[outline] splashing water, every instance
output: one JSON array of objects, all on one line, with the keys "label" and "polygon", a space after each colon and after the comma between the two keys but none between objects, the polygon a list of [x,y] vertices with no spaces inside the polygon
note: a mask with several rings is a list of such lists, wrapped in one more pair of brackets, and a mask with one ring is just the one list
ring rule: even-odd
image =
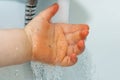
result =
[{"label": "splashing water", "polygon": [[18,75],[19,71],[20,70],[15,70],[15,76],[17,77],[19,74]]},{"label": "splashing water", "polygon": [[63,79],[68,80],[93,80],[93,75],[94,71],[91,58],[91,54],[86,51],[84,53],[80,55],[78,61],[75,65],[70,67],[64,68],[64,72],[65,72],[63,75]]},{"label": "splashing water", "polygon": [[[83,54],[79,56],[79,60],[77,64],[71,67],[64,67],[66,68],[56,66],[52,66],[45,64],[44,64],[37,62],[31,62],[31,66],[34,74],[35,76],[35,80],[93,80],[93,79],[92,77],[95,72],[93,68],[92,70],[93,65],[91,63],[91,54],[87,53],[89,52],[84,52]],[[62,72],[64,69],[64,73]]]},{"label": "splashing water", "polygon": [[35,76],[35,80],[61,80],[62,72],[62,68],[57,66],[49,66],[51,65],[44,64],[37,62],[31,62],[31,66],[34,74]]}]

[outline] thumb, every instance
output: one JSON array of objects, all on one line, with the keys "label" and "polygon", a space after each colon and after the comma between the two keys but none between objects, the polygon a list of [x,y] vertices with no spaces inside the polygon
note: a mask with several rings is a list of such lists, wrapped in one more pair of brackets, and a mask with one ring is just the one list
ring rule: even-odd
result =
[{"label": "thumb", "polygon": [[48,20],[49,22],[51,18],[55,15],[58,10],[59,7],[57,3],[54,4],[43,11],[37,16],[43,17],[41,18]]}]

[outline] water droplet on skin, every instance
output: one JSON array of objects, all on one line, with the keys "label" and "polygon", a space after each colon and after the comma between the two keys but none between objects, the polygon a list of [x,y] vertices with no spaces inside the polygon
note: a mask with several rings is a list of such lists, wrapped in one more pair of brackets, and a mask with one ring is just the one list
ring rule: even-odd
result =
[{"label": "water droplet on skin", "polygon": [[33,47],[36,47],[36,45],[33,45]]},{"label": "water droplet on skin", "polygon": [[18,47],[16,47],[16,50],[18,50]]},{"label": "water droplet on skin", "polygon": [[15,70],[15,76],[19,76],[18,75],[19,70]]}]

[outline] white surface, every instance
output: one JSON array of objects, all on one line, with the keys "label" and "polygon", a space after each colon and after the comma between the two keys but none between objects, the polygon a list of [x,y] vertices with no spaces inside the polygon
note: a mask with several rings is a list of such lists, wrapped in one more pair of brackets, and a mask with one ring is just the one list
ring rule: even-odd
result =
[{"label": "white surface", "polygon": [[17,0],[0,0],[0,27],[9,28],[13,28],[18,27],[22,28],[24,25],[24,18],[25,4],[24,5],[25,1],[25,0],[24,1],[22,0],[21,1]]},{"label": "white surface", "polygon": [[87,41],[87,47],[90,54],[91,52],[93,61],[96,66],[96,75],[95,73],[96,80],[120,80],[120,75],[119,77],[120,71],[120,61],[119,63],[120,57],[120,21],[120,9],[119,11],[120,4],[119,6],[120,0],[75,0],[79,5],[83,5],[82,6],[86,12],[87,15],[88,13],[88,18],[86,18],[87,22],[88,23],[89,23],[91,29],[90,30],[90,34]]},{"label": "white surface", "polygon": [[59,5],[59,10],[56,15],[57,17],[55,19],[56,22],[61,22],[68,23],[69,21],[69,10],[70,4],[70,0],[57,0],[57,2]]},{"label": "white surface", "polygon": [[[90,64],[94,65],[94,67],[92,67],[96,69],[94,76],[96,78],[91,80],[120,80],[120,75],[119,77],[120,71],[120,62],[119,64],[120,57],[119,59],[120,53],[120,29],[120,9],[119,11],[120,4],[119,6],[120,1],[118,0],[71,0],[70,13],[70,22],[73,23],[88,23],[90,27],[90,34],[86,42],[87,48],[86,52],[92,55],[92,63],[87,60],[85,60],[89,62],[87,63]],[[16,1],[24,1],[22,0],[1,0],[0,3],[0,26],[2,26],[23,27],[24,21],[24,3],[18,2]],[[21,80],[32,80],[31,73],[29,69],[29,64],[24,64],[26,65],[13,66],[8,68],[0,69],[0,80],[16,80],[14,79]],[[79,71],[70,69],[69,71],[65,72],[66,76],[61,80],[85,80],[85,78],[83,79],[79,77],[83,77],[82,73],[80,73],[85,71]],[[14,69],[15,71],[18,67],[20,71],[19,75],[22,75],[20,76],[14,77]],[[43,0],[45,1],[40,1],[42,2],[38,5],[42,5],[42,7],[46,7],[43,2],[48,0]],[[47,5],[51,5],[49,4],[53,3],[53,0],[51,2],[46,4]],[[80,60],[79,63],[77,63],[81,66],[83,66],[79,64],[80,62],[81,64]],[[67,75],[67,79],[65,79],[66,77]],[[8,10],[9,8],[9,12]]]}]

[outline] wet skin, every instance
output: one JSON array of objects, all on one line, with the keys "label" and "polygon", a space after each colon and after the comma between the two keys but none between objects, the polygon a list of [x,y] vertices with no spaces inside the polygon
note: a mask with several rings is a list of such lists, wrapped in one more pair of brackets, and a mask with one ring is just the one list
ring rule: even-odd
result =
[{"label": "wet skin", "polygon": [[89,32],[89,28],[88,25],[84,24],[73,24],[57,23],[53,23],[50,21],[53,16],[54,16],[57,11],[59,6],[56,4],[55,4],[43,11],[37,16],[26,26],[25,30],[32,44],[32,60],[38,61],[49,64],[53,65],[68,66],[74,65],[77,61],[77,55],[81,54],[84,51],[85,47],[85,40]]}]

